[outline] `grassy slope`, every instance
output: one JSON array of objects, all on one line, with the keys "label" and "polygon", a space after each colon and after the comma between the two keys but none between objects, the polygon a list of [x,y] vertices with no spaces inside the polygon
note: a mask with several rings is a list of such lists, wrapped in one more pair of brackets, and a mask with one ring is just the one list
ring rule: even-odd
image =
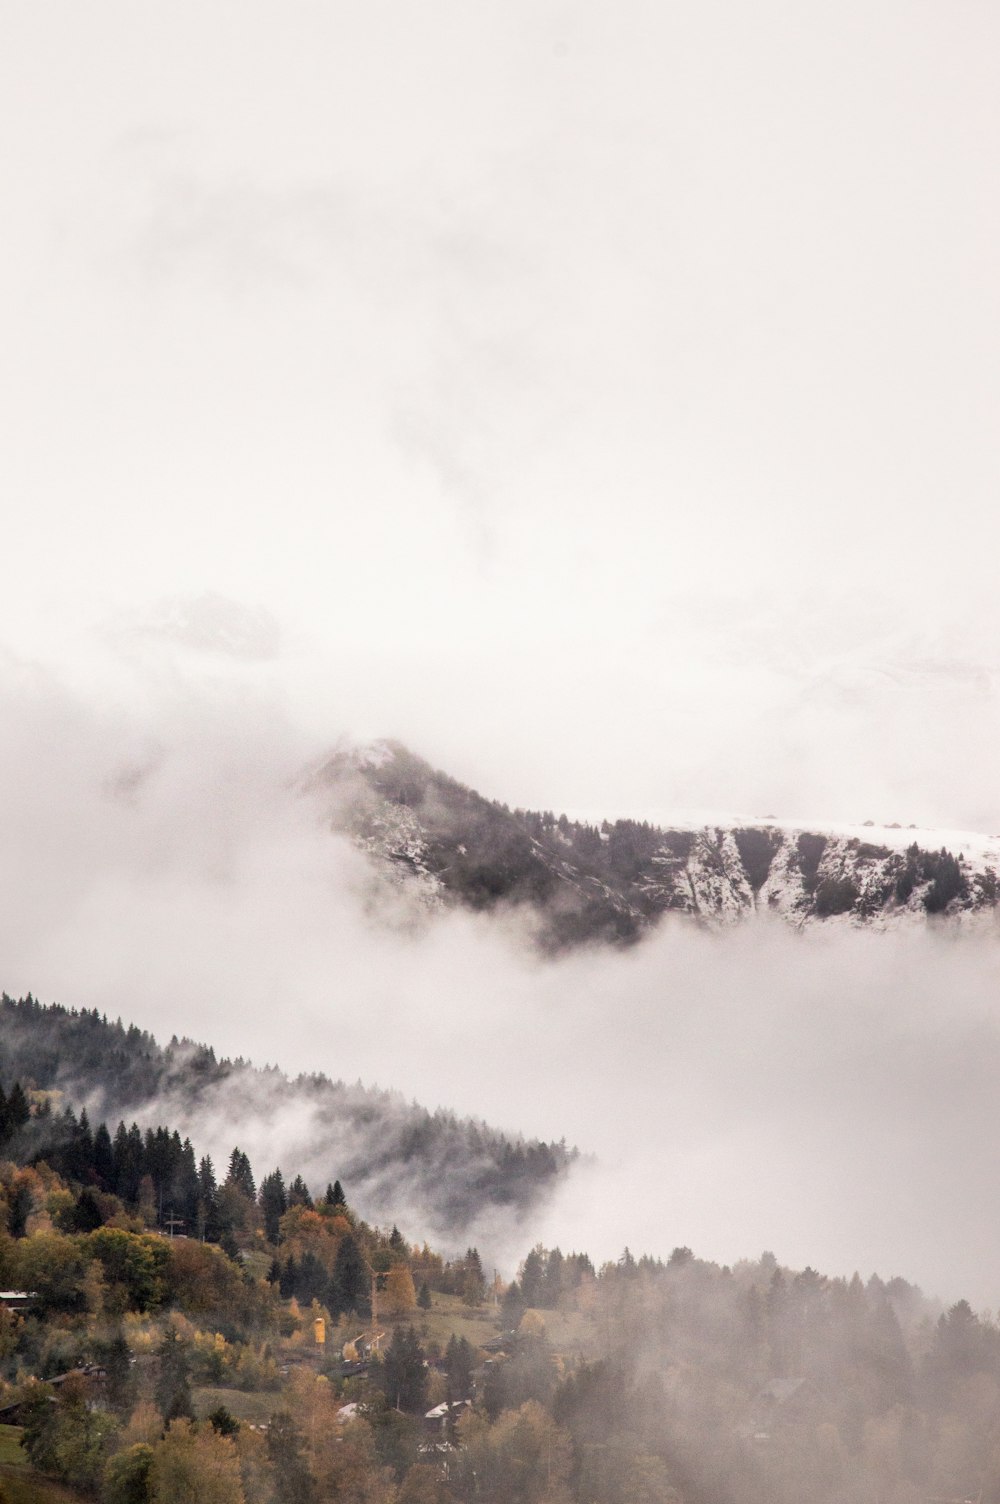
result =
[{"label": "grassy slope", "polygon": [[7,1504],[78,1504],[79,1497],[60,1485],[43,1478],[32,1470],[20,1445],[21,1427],[0,1424],[0,1498]]}]

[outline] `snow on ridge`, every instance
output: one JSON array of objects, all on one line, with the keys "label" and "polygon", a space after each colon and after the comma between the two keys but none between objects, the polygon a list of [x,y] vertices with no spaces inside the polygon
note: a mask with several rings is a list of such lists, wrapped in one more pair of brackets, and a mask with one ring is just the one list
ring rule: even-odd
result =
[{"label": "snow on ridge", "polygon": [[817,819],[779,817],[767,815],[701,810],[666,810],[659,809],[629,812],[612,817],[587,811],[567,811],[567,818],[599,826],[604,819],[618,818],[645,821],[664,830],[699,831],[709,829],[737,830],[751,828],[769,828],[793,835],[809,832],[845,840],[855,839],[902,853],[915,842],[922,850],[937,851],[944,848],[956,856],[961,852],[968,859],[1000,864],[1000,836],[960,829],[876,824],[871,822],[854,823]]}]

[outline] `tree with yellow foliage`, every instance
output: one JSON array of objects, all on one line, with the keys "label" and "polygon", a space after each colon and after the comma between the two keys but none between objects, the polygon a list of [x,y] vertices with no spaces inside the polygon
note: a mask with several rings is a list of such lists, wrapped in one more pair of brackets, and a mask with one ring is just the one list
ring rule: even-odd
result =
[{"label": "tree with yellow foliage", "polygon": [[380,1312],[389,1317],[397,1317],[416,1309],[417,1300],[413,1279],[407,1264],[399,1263],[391,1266],[387,1272],[385,1289],[380,1298]]},{"label": "tree with yellow foliage", "polygon": [[219,1434],[210,1426],[198,1427],[184,1419],[172,1422],[165,1437],[155,1448],[150,1471],[152,1504],[245,1504],[237,1452],[233,1440]]}]

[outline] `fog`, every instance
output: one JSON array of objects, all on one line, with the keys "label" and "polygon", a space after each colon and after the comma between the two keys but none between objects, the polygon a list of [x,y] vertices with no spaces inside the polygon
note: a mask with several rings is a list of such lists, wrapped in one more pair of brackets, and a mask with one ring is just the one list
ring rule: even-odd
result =
[{"label": "fog", "polygon": [[[552,962],[539,959],[521,918],[420,913],[325,825],[323,808],[302,791],[304,773],[321,752],[273,694],[191,679],[151,684],[99,712],[54,677],[38,674],[3,680],[1,927],[5,990],[122,1016],[167,1039],[175,1033],[213,1044],[220,1053],[392,1087],[430,1107],[444,1106],[532,1136],[568,1139],[588,1157],[530,1227],[483,1224],[478,1235],[508,1269],[535,1239],[615,1258],[625,1246],[666,1256],[679,1243],[726,1262],[771,1248],[782,1260],[838,1273],[901,1274],[934,1294],[1000,1305],[993,1253],[1000,1230],[1000,1128],[999,947],[994,937],[927,928],[873,935],[830,924],[802,933],[762,922],[713,937],[678,921],[627,953],[585,950]],[[345,1141],[328,1153],[310,1110],[226,1099],[181,1127],[221,1160],[238,1138],[262,1173],[273,1161],[328,1177],[355,1152]],[[445,1231],[422,1223],[419,1198],[404,1180],[392,1188],[411,1236]]]},{"label": "fog", "polygon": [[0,132],[17,146],[0,164],[6,230],[0,250],[5,517],[3,643],[91,676],[94,632],[151,627],[235,647],[245,668],[282,656],[286,688],[315,734],[397,735],[512,804],[593,808],[711,807],[1000,829],[992,751],[999,733],[1000,642],[995,607],[998,371],[996,10],[814,0],[793,18],[781,3],[513,0],[287,7],[56,1],[44,8],[10,5],[0,73]]},{"label": "fog", "polygon": [[[325,825],[302,779],[339,737],[394,736],[490,798],[600,817],[684,809],[999,831],[1000,645],[996,608],[998,343],[996,8],[818,0],[794,12],[780,3],[504,0],[288,7],[55,2],[6,8],[0,84],[5,230],[0,255],[4,587],[0,631],[0,985],[208,1041],[223,1052],[385,1085],[531,1135],[565,1136],[592,1157],[532,1229],[489,1229],[497,1257],[514,1259],[535,1236],[615,1257],[623,1245],[731,1260],[769,1247],[789,1262],[900,1273],[942,1293],[1000,1305],[991,1267],[997,1232],[997,947],[992,937],[750,929],[715,938],[670,925],[632,952],[539,961],[518,917],[420,916]],[[201,1125],[217,1156],[255,1129],[226,1102]],[[310,1123],[270,1120],[259,1152],[305,1153]]]}]

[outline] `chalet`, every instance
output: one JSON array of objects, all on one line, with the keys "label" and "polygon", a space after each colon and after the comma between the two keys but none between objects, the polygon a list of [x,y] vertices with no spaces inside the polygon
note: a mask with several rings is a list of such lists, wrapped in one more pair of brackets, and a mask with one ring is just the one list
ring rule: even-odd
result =
[{"label": "chalet", "polygon": [[16,1312],[28,1310],[38,1297],[35,1292],[7,1290],[8,1291],[0,1291],[0,1306],[9,1311]]},{"label": "chalet", "polygon": [[447,1441],[450,1427],[472,1404],[468,1398],[451,1403],[444,1401],[424,1414],[424,1428],[431,1437]]},{"label": "chalet", "polygon": [[759,1390],[751,1404],[748,1416],[736,1430],[744,1439],[763,1444],[769,1442],[774,1431],[782,1427],[821,1418],[818,1412],[822,1409],[822,1397],[814,1384],[806,1378],[794,1376],[773,1378]]},{"label": "chalet", "polygon": [[[35,1387],[15,1401],[0,1409],[0,1424],[19,1425],[23,1423],[23,1406],[38,1388],[57,1391],[71,1378],[82,1382],[87,1408],[91,1410],[104,1408],[104,1399],[107,1380],[107,1370],[101,1365],[86,1364],[44,1380],[32,1379],[28,1384]],[[54,1403],[55,1395],[50,1393],[49,1397]]]}]

